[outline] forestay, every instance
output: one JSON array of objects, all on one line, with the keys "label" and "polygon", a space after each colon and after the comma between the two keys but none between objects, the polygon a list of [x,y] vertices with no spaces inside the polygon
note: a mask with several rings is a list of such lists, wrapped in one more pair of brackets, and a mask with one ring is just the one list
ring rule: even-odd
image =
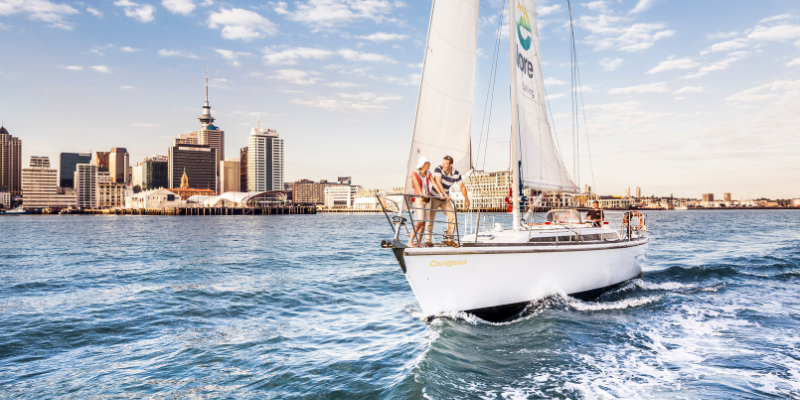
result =
[{"label": "forestay", "polygon": [[434,0],[432,8],[413,133],[405,185],[407,193],[411,187],[410,175],[422,154],[432,161],[431,171],[437,166],[445,155],[453,156],[455,168],[464,173],[472,168],[470,142],[474,82],[477,51],[478,18],[479,0]]},{"label": "forestay", "polygon": [[538,31],[534,0],[510,0],[510,34],[512,101],[512,140],[517,143],[512,143],[512,168],[519,167],[520,179],[522,186],[533,189],[571,193],[578,193],[579,189],[572,181],[555,146],[547,116],[547,111],[540,57]]}]

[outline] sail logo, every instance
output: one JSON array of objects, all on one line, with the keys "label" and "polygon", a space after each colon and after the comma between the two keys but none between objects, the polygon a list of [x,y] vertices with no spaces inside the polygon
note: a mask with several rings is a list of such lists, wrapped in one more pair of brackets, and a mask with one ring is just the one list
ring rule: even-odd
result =
[{"label": "sail logo", "polygon": [[[518,5],[517,8],[521,13],[519,20],[517,24],[517,30],[519,41],[519,43],[525,51],[529,50],[532,42],[532,30],[529,17],[527,11],[522,5]],[[527,35],[523,35],[523,30],[527,31]]]}]

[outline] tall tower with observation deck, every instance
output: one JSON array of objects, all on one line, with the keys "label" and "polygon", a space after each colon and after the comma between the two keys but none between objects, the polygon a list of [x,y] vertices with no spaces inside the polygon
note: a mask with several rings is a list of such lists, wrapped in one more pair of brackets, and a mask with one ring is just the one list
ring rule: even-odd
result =
[{"label": "tall tower with observation deck", "polygon": [[211,114],[211,107],[209,103],[208,88],[208,71],[206,71],[205,100],[203,107],[203,114],[198,118],[201,123],[201,129],[197,132],[198,144],[202,145],[206,145],[216,150],[217,160],[217,164],[224,159],[224,142],[225,132],[213,124],[215,120]]}]

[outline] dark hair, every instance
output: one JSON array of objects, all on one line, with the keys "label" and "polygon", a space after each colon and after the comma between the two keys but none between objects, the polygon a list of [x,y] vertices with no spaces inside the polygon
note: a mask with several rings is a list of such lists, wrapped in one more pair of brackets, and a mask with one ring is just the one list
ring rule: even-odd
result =
[{"label": "dark hair", "polygon": [[452,164],[453,162],[453,158],[451,156],[447,155],[442,158],[447,160]]},{"label": "dark hair", "polygon": [[599,202],[595,200],[594,202],[593,200],[593,203],[599,205]]}]

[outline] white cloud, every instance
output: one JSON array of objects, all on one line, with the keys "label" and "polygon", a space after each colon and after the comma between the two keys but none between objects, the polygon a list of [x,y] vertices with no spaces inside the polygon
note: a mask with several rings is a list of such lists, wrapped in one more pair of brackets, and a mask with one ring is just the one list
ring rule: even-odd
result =
[{"label": "white cloud", "polygon": [[536,14],[539,16],[545,16],[562,10],[562,9],[561,5],[557,4],[550,6],[538,6],[536,9]]},{"label": "white cloud", "polygon": [[379,32],[364,36],[357,36],[359,38],[375,42],[381,42],[407,39],[409,36],[400,34],[392,33],[388,33]]},{"label": "white cloud", "polygon": [[381,109],[388,108],[386,103],[393,103],[403,99],[403,96],[391,95],[379,95],[369,92],[363,92],[355,94],[338,93],[344,100],[318,97],[310,100],[304,100],[296,99],[292,101],[293,103],[308,106],[322,108],[328,110],[337,110],[349,108],[361,111]]},{"label": "white cloud", "polygon": [[103,17],[103,13],[96,9],[91,7],[87,7],[86,10],[88,12],[94,16],[97,17],[101,18]]},{"label": "white cloud", "polygon": [[135,89],[135,87],[131,86],[122,86],[119,88],[123,89],[127,89],[125,90],[131,89]]},{"label": "white cloud", "polygon": [[796,58],[785,65],[789,66],[800,66],[800,58]]},{"label": "white cloud", "polygon": [[80,12],[67,4],[59,4],[53,3],[48,0],[0,0],[0,15],[27,14],[27,19],[48,23],[50,27],[69,30],[72,29],[72,25],[64,20],[65,16],[77,14]]},{"label": "white cloud", "polygon": [[297,64],[299,59],[323,59],[331,56],[335,53],[331,51],[321,49],[301,47],[296,47],[283,50],[279,52],[273,52],[273,49],[265,48],[264,51],[268,53],[264,55],[263,58],[269,64],[276,65],[274,64],[292,65]]},{"label": "white cloud", "polygon": [[751,53],[744,51],[734,52],[729,54],[729,57],[702,67],[696,73],[685,76],[683,78],[691,79],[703,77],[707,75],[711,72],[725,70],[729,68],[733,63],[742,59]]},{"label": "white cloud", "polygon": [[549,95],[546,96],[546,100],[552,100],[561,98],[565,97],[565,94],[561,93],[557,94]]},{"label": "white cloud", "polygon": [[64,68],[68,70],[75,71],[79,71],[83,70],[83,67],[81,66],[65,66]]},{"label": "white cloud", "polygon": [[341,49],[337,51],[339,55],[350,61],[376,62],[397,63],[392,59],[383,55],[372,53],[365,53],[349,49]]},{"label": "white cloud", "polygon": [[230,50],[220,49],[213,49],[218,53],[225,59],[232,61],[232,66],[241,66],[237,59],[241,56],[249,56],[253,54],[246,52],[235,52]]},{"label": "white cloud", "polygon": [[193,59],[198,59],[199,57],[190,52],[186,52],[181,50],[170,50],[162,49],[158,51],[158,55],[164,57],[179,57]]},{"label": "white cloud", "polygon": [[665,82],[657,82],[655,83],[645,84],[641,84],[636,86],[621,88],[614,88],[609,91],[610,94],[631,94],[654,93],[658,93],[667,92],[670,90],[668,86]]},{"label": "white cloud", "polygon": [[760,20],[759,23],[764,23],[781,20],[790,19],[794,19],[798,18],[790,14],[780,14],[782,15],[778,15]]},{"label": "white cloud", "polygon": [[161,5],[174,14],[178,14],[186,16],[190,14],[196,7],[192,0],[163,0]]},{"label": "white cloud", "polygon": [[598,62],[599,65],[603,67],[606,71],[612,71],[621,66],[624,60],[621,58],[613,58],[615,59],[608,58],[604,58]]},{"label": "white cloud", "polygon": [[419,85],[421,78],[421,74],[411,74],[403,78],[399,78],[390,76],[381,78],[382,77],[370,76],[370,77],[379,81],[395,84],[403,86],[412,86]]},{"label": "white cloud", "polygon": [[362,86],[364,85],[360,84],[351,82],[341,81],[336,81],[338,82],[333,82],[326,85],[328,86],[338,88],[346,88]]},{"label": "white cloud", "polygon": [[120,50],[124,52],[136,52],[140,50],[128,46],[125,46],[120,48]]},{"label": "white cloud", "polygon": [[606,11],[607,9],[608,2],[606,1],[592,1],[594,2],[584,3],[582,5],[588,8],[593,11],[597,11],[599,12]]},{"label": "white cloud", "polygon": [[312,75],[318,75],[318,73],[305,71],[294,69],[284,69],[282,70],[276,70],[276,75],[270,76],[270,78],[275,79],[282,80],[290,83],[304,85],[313,84],[320,80]]},{"label": "white cloud", "polygon": [[406,65],[409,67],[414,68],[420,68],[420,70],[423,66],[423,63],[417,63],[415,64],[411,63]]},{"label": "white cloud", "polygon": [[550,77],[547,78],[545,78],[543,82],[544,82],[545,85],[563,85],[567,83],[556,78]]},{"label": "white cloud", "polygon": [[276,25],[271,21],[255,12],[237,8],[226,9],[222,7],[219,12],[211,12],[207,22],[210,29],[217,29],[222,25],[222,37],[226,39],[233,40],[240,39],[245,41],[249,41],[258,38],[262,38],[268,35],[274,35],[277,31]]},{"label": "white cloud", "polygon": [[308,0],[304,2],[299,1],[295,3],[295,11],[290,11],[286,2],[275,3],[273,8],[276,13],[284,15],[287,19],[307,25],[316,31],[326,28],[343,25],[357,20],[368,19],[375,22],[394,21],[389,16],[398,8],[404,7],[405,3],[401,1],[377,0],[349,0],[345,1],[335,0]]},{"label": "white cloud", "polygon": [[115,5],[123,8],[126,16],[133,18],[143,23],[147,23],[152,21],[155,19],[154,15],[155,9],[152,5],[135,3],[129,0],[119,0],[113,3]]},{"label": "white cloud", "polygon": [[673,92],[674,94],[691,93],[699,93],[704,92],[707,90],[703,87],[689,86],[685,86]]},{"label": "white cloud", "polygon": [[655,4],[655,0],[639,0],[639,1],[635,7],[629,12],[632,13],[637,13],[645,10],[651,7]]},{"label": "white cloud", "polygon": [[738,38],[736,39],[727,41],[715,44],[702,51],[700,55],[704,55],[713,52],[725,52],[739,49],[747,47],[749,44],[748,40],[743,38]]},{"label": "white cloud", "polygon": [[646,74],[653,74],[665,71],[673,70],[677,69],[682,70],[695,68],[701,64],[695,62],[688,58],[679,59],[675,59],[671,55],[667,60],[663,61],[653,68],[646,72]]},{"label": "white cloud", "polygon": [[712,34],[707,35],[707,38],[710,39],[714,40],[721,39],[729,39],[737,36],[740,34],[736,31],[733,31],[729,32],[723,32]]},{"label": "white cloud", "polygon": [[95,71],[98,72],[107,74],[111,72],[111,71],[107,66],[103,65],[99,65],[95,66],[91,66],[90,68]]},{"label": "white cloud", "polygon": [[586,37],[585,42],[595,47],[595,51],[613,49],[631,52],[642,51],[652,47],[656,41],[673,36],[675,31],[665,29],[666,25],[662,23],[635,23],[631,25],[624,25],[628,20],[621,17],[603,14],[598,16],[582,16],[578,21],[577,25],[590,31],[590,35]]},{"label": "white cloud", "polygon": [[768,27],[758,25],[746,36],[750,39],[764,41],[770,41],[783,42],[800,37],[800,26],[788,24],[786,24]]}]

